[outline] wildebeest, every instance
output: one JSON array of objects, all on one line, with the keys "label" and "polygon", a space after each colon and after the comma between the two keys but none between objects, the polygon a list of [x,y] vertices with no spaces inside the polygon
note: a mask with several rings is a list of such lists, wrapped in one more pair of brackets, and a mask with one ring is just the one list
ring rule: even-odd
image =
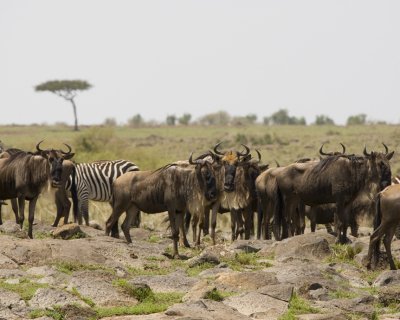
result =
[{"label": "wildebeest", "polygon": [[60,182],[62,171],[62,160],[71,158],[74,154],[69,151],[65,152],[58,150],[51,149],[43,150],[39,148],[42,141],[37,144],[35,153],[23,152],[18,152],[5,159],[0,159],[0,200],[18,198],[19,214],[19,222],[21,229],[24,221],[24,214],[25,200],[29,200],[29,222],[28,235],[31,239],[33,237],[32,228],[36,203],[39,195],[50,179],[51,187],[58,187]]},{"label": "wildebeest", "polygon": [[87,226],[89,223],[89,200],[105,202],[110,202],[112,198],[112,185],[113,181],[126,172],[139,170],[138,166],[131,162],[126,160],[102,160],[88,163],[80,163],[76,164],[71,161],[64,161],[63,166],[63,176],[61,180],[61,184],[56,193],[56,197],[57,215],[53,226],[57,226],[61,217],[64,217],[64,224],[68,222],[68,218],[71,205],[67,194],[70,190],[73,202],[74,220],[82,225],[82,215]]},{"label": "wildebeest", "polygon": [[[128,243],[132,241],[129,232],[131,221],[136,216],[139,211],[150,213],[157,213],[168,211],[173,241],[173,257],[178,255],[179,227],[182,223],[183,215],[187,208],[191,212],[200,216],[204,211],[204,207],[214,200],[217,194],[215,178],[212,165],[209,161],[200,159],[193,161],[191,155],[188,162],[194,166],[187,168],[183,168],[176,164],[170,164],[154,171],[140,171],[128,173],[129,177],[122,176],[115,181],[113,185],[113,198],[112,202],[113,208],[112,213],[106,223],[106,234],[108,235],[118,220],[119,216],[125,211],[127,212],[126,218],[121,226]],[[125,182],[129,181],[129,186]]]},{"label": "wildebeest", "polygon": [[[215,232],[216,226],[217,214],[219,211],[226,212],[228,209],[231,213],[231,220],[235,220],[236,210],[247,208],[251,201],[249,185],[245,182],[248,177],[248,170],[250,149],[245,145],[242,144],[246,151],[242,152],[232,150],[223,152],[219,148],[221,142],[214,147],[214,151],[218,161],[221,165],[221,170],[218,171],[219,176],[216,181],[220,184],[217,186],[218,192],[218,197],[211,207],[211,236],[214,246],[216,243]],[[240,182],[235,182],[239,166],[243,168],[239,170]],[[231,227],[236,228],[236,221],[234,221]],[[207,214],[204,220],[208,221]],[[206,215],[209,211],[207,209]],[[235,231],[232,237],[234,237]]]},{"label": "wildebeest", "polygon": [[[368,153],[364,147],[364,157],[356,156],[339,155],[329,156],[317,162],[294,164],[288,166],[284,168],[283,174],[277,175],[276,179],[278,187],[278,192],[284,200],[277,206],[278,210],[282,210],[283,206],[287,205],[286,200],[290,205],[290,200],[299,201],[299,199],[304,203],[308,205],[315,205],[327,203],[336,203],[337,209],[337,219],[336,223],[338,235],[337,242],[344,243],[348,240],[346,235],[352,203],[361,192],[365,192],[373,197],[381,190],[391,182],[391,171],[389,161],[392,157],[394,152],[389,153],[385,144],[385,153],[375,152]],[[278,216],[283,216],[281,211]]]},{"label": "wildebeest", "polygon": [[369,248],[367,258],[367,268],[375,267],[379,253],[379,248],[380,240],[383,236],[383,241],[385,248],[390,269],[395,270],[396,268],[391,252],[391,243],[397,227],[400,223],[400,184],[395,184],[387,187],[377,195],[376,214],[374,224],[374,231],[370,237]]}]

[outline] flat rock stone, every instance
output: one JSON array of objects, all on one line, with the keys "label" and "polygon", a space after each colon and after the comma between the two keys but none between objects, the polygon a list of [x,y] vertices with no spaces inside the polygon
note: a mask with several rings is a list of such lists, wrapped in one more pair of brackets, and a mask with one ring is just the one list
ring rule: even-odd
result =
[{"label": "flat rock stone", "polygon": [[56,305],[61,306],[73,304],[77,304],[83,307],[87,307],[89,306],[80,299],[74,295],[70,293],[58,289],[44,288],[39,288],[35,294],[29,302],[29,305],[34,308],[38,308],[42,309],[46,308],[50,308]]},{"label": "flat rock stone", "polygon": [[68,285],[67,290],[71,291],[75,288],[82,296],[89,298],[98,306],[113,306],[134,305],[139,302],[134,297],[130,296],[117,287],[112,284],[112,278],[109,274],[105,274],[100,271],[95,271],[84,271],[76,272],[70,280]]},{"label": "flat rock stone", "polygon": [[0,268],[3,269],[14,269],[18,268],[18,263],[16,263],[16,262],[5,255],[0,253]]},{"label": "flat rock stone", "polygon": [[263,314],[263,319],[277,319],[281,315],[287,311],[288,307],[288,302],[276,299],[273,298],[267,295],[256,292],[251,292],[235,296],[230,297],[224,300],[223,303],[237,310],[242,314],[253,317],[261,313]]},{"label": "flat rock stone", "polygon": [[190,291],[183,296],[182,301],[182,302],[195,301],[203,299],[207,296],[206,295],[214,290],[216,290],[216,287],[205,280],[202,280],[194,285],[190,290]]},{"label": "flat rock stone", "polygon": [[60,238],[65,240],[70,239],[74,237],[79,237],[81,238],[86,236],[78,224],[74,223],[69,223],[71,224],[66,224],[56,228],[53,230],[52,234],[54,238]]},{"label": "flat rock stone", "polygon": [[229,247],[229,249],[237,251],[242,251],[248,253],[255,253],[259,251],[267,246],[272,244],[274,242],[271,240],[235,240]]},{"label": "flat rock stone", "polygon": [[214,283],[220,291],[221,290],[236,292],[243,292],[254,291],[262,287],[278,283],[275,273],[269,272],[259,271],[254,272],[239,272],[225,273],[220,275],[215,279]]},{"label": "flat rock stone", "polygon": [[136,282],[141,282],[145,283],[155,292],[188,292],[195,284],[198,280],[192,277],[187,276],[183,270],[178,270],[174,272],[167,275],[140,276],[135,277],[133,281]]},{"label": "flat rock stone", "polygon": [[395,285],[396,286],[400,285],[400,270],[386,270],[380,274],[374,282],[373,285],[378,287],[387,286],[391,286]]},{"label": "flat rock stone", "polygon": [[258,289],[257,291],[258,293],[270,296],[272,298],[280,300],[285,302],[289,302],[293,294],[294,290],[294,286],[290,285],[280,284],[275,284],[273,285],[268,285]]},{"label": "flat rock stone", "polygon": [[25,307],[26,305],[25,301],[21,299],[21,297],[16,293],[2,289],[0,289],[0,309],[6,308],[10,309],[17,308]]}]

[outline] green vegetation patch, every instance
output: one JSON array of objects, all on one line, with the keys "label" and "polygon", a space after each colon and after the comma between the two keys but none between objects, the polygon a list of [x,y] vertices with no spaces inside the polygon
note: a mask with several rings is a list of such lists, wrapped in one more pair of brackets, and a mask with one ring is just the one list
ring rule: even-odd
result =
[{"label": "green vegetation patch", "polygon": [[304,299],[303,299],[296,294],[295,295],[294,293],[289,302],[289,307],[287,312],[281,316],[280,315],[279,320],[295,320],[297,315],[315,313],[320,313],[320,310],[316,308],[310,306],[310,304]]},{"label": "green vegetation patch", "polygon": [[14,284],[6,283],[4,280],[0,281],[0,288],[17,293],[23,300],[27,301],[31,299],[39,288],[45,288],[49,286],[46,284],[41,284],[33,282],[32,282],[28,279],[22,278],[19,283]]},{"label": "green vegetation patch", "polygon": [[97,270],[101,270],[115,275],[115,271],[111,268],[106,267],[102,265],[88,264],[83,264],[78,262],[70,261],[63,261],[61,262],[55,263],[55,266],[58,271],[68,274],[71,274],[76,271],[90,270],[94,271]]},{"label": "green vegetation patch", "polygon": [[349,245],[345,244],[335,244],[331,246],[331,256],[327,258],[327,262],[332,263],[342,263],[357,264],[354,260],[355,255],[361,252],[361,248],[354,249],[354,248]]},{"label": "green vegetation patch", "polygon": [[251,266],[254,270],[258,270],[270,267],[272,266],[272,264],[266,261],[260,261],[260,258],[257,253],[253,253],[239,252],[241,253],[236,253],[234,258],[232,259],[224,259],[223,262],[227,263],[231,269],[235,270],[236,271],[241,271],[247,266]]},{"label": "green vegetation patch", "polygon": [[337,299],[350,299],[354,298],[358,296],[356,293],[349,291],[340,289],[335,291],[329,292],[329,296],[332,298]]},{"label": "green vegetation patch", "polygon": [[187,275],[193,277],[197,276],[198,275],[202,272],[207,269],[213,268],[216,265],[208,262],[206,262],[201,264],[200,264],[193,267],[187,267],[186,272]]},{"label": "green vegetation patch", "polygon": [[122,315],[138,315],[156,313],[165,311],[169,307],[174,304],[181,302],[183,295],[182,293],[175,293],[153,293],[152,297],[144,300],[138,304],[134,306],[108,307],[96,307],[95,309],[97,313],[98,318]]},{"label": "green vegetation patch", "polygon": [[137,286],[131,283],[124,279],[118,279],[113,282],[114,285],[119,287],[123,289],[123,291],[127,293],[129,295],[135,298],[140,302],[149,301],[154,301],[155,297],[155,296],[151,288],[146,285],[139,285]]},{"label": "green vegetation patch", "polygon": [[87,304],[91,307],[94,307],[95,305],[95,303],[89,298],[81,295],[78,290],[74,287],[73,286],[71,293],[76,296]]}]

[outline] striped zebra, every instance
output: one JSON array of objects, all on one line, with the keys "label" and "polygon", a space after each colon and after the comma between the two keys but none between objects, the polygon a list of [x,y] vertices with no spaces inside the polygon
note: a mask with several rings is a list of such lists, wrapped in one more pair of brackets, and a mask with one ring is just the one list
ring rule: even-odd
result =
[{"label": "striped zebra", "polygon": [[122,160],[114,160],[112,161],[104,160],[87,163],[78,163],[71,166],[67,176],[68,178],[65,183],[65,187],[56,192],[57,216],[53,226],[57,226],[60,219],[64,214],[64,223],[68,222],[68,217],[70,206],[70,202],[67,196],[67,191],[71,192],[73,204],[74,218],[75,222],[82,224],[82,216],[85,221],[86,225],[89,225],[89,200],[104,202],[111,202],[112,198],[112,185],[115,179],[127,172],[134,171],[138,171],[139,167],[130,161]]}]

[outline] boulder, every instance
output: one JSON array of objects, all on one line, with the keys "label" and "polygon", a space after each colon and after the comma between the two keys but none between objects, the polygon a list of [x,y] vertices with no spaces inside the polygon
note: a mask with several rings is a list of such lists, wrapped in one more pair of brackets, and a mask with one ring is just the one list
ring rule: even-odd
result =
[{"label": "boulder", "polygon": [[86,237],[86,235],[81,229],[79,225],[75,223],[70,223],[72,224],[66,224],[56,228],[53,230],[52,234],[54,238],[60,238],[66,240],[73,238],[82,238]]},{"label": "boulder", "polygon": [[236,272],[220,274],[215,280],[214,283],[218,290],[230,291],[235,292],[245,292],[254,291],[265,286],[274,284],[278,284],[278,282],[275,273],[270,272],[258,271],[253,272]]},{"label": "boulder", "polygon": [[216,287],[208,282],[207,280],[202,280],[194,285],[190,290],[190,291],[183,296],[182,301],[182,302],[195,301],[200,300],[206,298],[207,294],[211,293],[211,292],[216,290]]},{"label": "boulder", "polygon": [[396,286],[400,285],[400,270],[386,270],[380,274],[374,282],[373,285],[378,287],[387,286]]},{"label": "boulder", "polygon": [[90,307],[76,296],[72,294],[58,289],[46,288],[39,288],[35,294],[29,302],[29,305],[34,308],[39,309],[50,308],[56,305],[60,306],[76,304],[82,307]]}]

